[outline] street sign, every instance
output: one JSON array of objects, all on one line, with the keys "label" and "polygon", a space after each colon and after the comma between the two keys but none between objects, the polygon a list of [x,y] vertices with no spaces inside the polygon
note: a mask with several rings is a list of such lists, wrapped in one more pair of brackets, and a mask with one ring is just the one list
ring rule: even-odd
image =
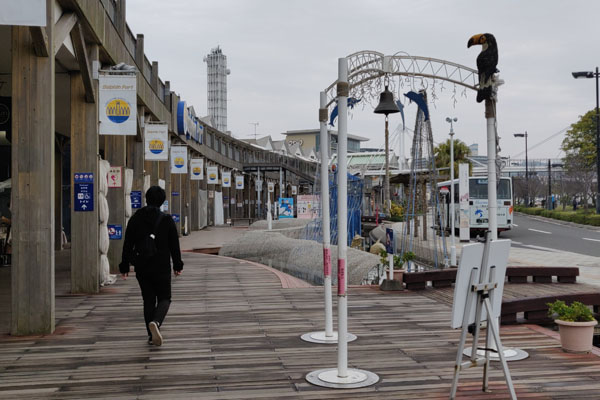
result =
[{"label": "street sign", "polygon": [[122,225],[113,225],[109,224],[108,227],[109,239],[112,240],[121,240],[122,238]]},{"label": "street sign", "polygon": [[440,193],[443,195],[448,194],[450,190],[449,189],[448,187],[444,186],[440,188]]},{"label": "street sign", "polygon": [[94,210],[94,191],[93,186],[94,178],[93,173],[74,173],[74,211],[87,212]]},{"label": "street sign", "polygon": [[142,202],[142,192],[140,191],[133,191],[130,193],[131,203],[131,208],[133,209],[137,209],[141,208]]}]

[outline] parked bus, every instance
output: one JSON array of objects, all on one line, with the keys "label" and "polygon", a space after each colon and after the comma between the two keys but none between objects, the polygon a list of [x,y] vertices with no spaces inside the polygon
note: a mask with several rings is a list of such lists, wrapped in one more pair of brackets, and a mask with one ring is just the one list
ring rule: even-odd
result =
[{"label": "parked bus", "polygon": [[[488,229],[488,189],[487,185],[488,179],[485,177],[469,177],[468,218],[470,231],[472,234],[484,232]],[[508,177],[501,177],[497,189],[497,218],[498,232],[510,230],[514,221],[513,206],[513,194],[512,179]],[[441,193],[440,202],[443,208],[443,228],[450,228],[450,180],[438,183],[438,189]],[[460,203],[459,199],[460,195],[459,180],[455,178],[454,183],[455,230],[460,227]],[[448,194],[444,194],[447,190]]]}]

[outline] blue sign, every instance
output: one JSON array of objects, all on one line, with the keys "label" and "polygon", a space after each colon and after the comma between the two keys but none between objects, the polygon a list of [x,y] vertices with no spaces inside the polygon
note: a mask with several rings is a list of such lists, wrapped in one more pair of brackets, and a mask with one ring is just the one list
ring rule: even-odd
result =
[{"label": "blue sign", "polygon": [[389,254],[394,254],[395,241],[394,240],[394,234],[393,229],[387,228],[386,228],[386,240],[385,244],[386,248],[386,252]]},{"label": "blue sign", "polygon": [[172,194],[172,196],[178,196],[181,194],[178,192],[174,191],[170,194]]},{"label": "blue sign", "polygon": [[94,178],[93,173],[74,173],[74,211],[88,212],[94,210]]},{"label": "blue sign", "polygon": [[131,203],[131,208],[133,209],[137,209],[141,208],[142,202],[142,192],[140,191],[133,191],[130,193]]},{"label": "blue sign", "polygon": [[180,221],[180,215],[178,214],[172,214],[172,218],[175,223],[181,222]]},{"label": "blue sign", "polygon": [[110,225],[109,223],[108,227],[109,237],[110,240],[121,240],[122,238],[122,225]]}]

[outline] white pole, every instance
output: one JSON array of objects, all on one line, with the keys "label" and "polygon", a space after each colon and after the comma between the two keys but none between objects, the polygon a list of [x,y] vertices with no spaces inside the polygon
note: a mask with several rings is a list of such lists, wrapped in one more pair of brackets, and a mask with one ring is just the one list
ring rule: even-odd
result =
[{"label": "white pole", "polygon": [[495,120],[495,109],[493,100],[485,100],[486,110],[487,134],[488,173],[488,221],[491,240],[497,240],[497,194],[496,159],[496,143]]},{"label": "white pole", "polygon": [[325,337],[333,337],[332,304],[332,295],[331,290],[332,286],[331,273],[330,223],[329,184],[328,178],[329,176],[329,142],[327,124],[327,97],[326,92],[320,92],[320,136],[321,170],[321,198],[323,245],[323,265],[324,279],[325,301]]},{"label": "white pole", "polygon": [[392,281],[394,280],[394,254],[388,254],[389,275],[389,280]]},{"label": "white pole", "polygon": [[450,204],[451,210],[450,214],[451,222],[451,266],[457,266],[456,252],[455,239],[455,205],[454,200],[455,196],[454,177],[454,142],[453,138],[454,134],[452,120],[450,122],[451,126],[450,131],[450,180],[451,189],[450,192],[451,200]]},{"label": "white pole", "polygon": [[270,198],[271,196],[269,191],[268,196],[269,198],[267,204],[267,216],[268,230],[272,230],[272,224],[271,205],[271,200]]},{"label": "white pole", "polygon": [[338,216],[337,220],[338,226],[338,378],[344,378],[348,377],[347,364],[347,295],[346,291],[347,281],[346,265],[347,251],[347,134],[347,109],[348,87],[348,67],[346,58],[338,58],[338,65],[338,158],[338,195],[337,202]]}]

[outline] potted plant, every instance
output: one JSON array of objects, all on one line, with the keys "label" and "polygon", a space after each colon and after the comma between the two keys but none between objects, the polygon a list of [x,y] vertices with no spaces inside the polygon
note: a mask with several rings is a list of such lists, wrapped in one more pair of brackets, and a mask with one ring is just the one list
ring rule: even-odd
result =
[{"label": "potted plant", "polygon": [[555,318],[555,321],[559,327],[560,338],[563,351],[574,353],[587,353],[591,351],[593,344],[593,338],[594,328],[597,323],[591,311],[586,305],[579,302],[574,302],[568,306],[564,301],[558,300],[552,303],[548,303],[549,308],[548,315]]}]

